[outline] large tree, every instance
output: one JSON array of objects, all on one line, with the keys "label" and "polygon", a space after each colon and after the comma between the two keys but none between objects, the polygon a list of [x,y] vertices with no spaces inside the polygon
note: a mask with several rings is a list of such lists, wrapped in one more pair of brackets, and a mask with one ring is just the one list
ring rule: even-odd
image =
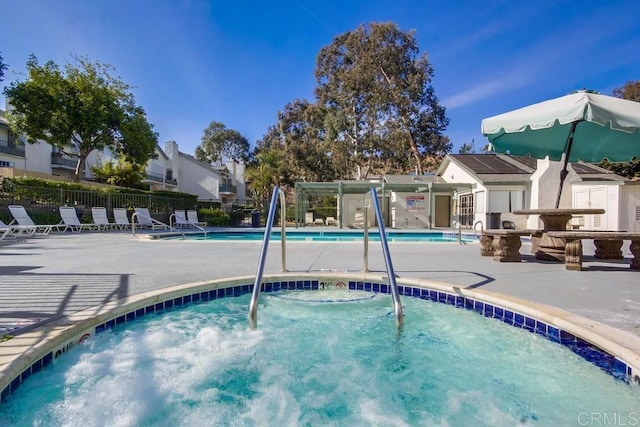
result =
[{"label": "large tree", "polygon": [[640,80],[638,81],[629,81],[619,88],[615,88],[612,93],[616,97],[625,99],[637,102],[640,102]]},{"label": "large tree", "polygon": [[335,160],[331,155],[332,148],[324,133],[324,113],[323,109],[305,100],[295,100],[285,106],[284,111],[278,112],[278,122],[269,128],[266,134],[257,144],[257,152],[268,150],[278,151],[283,160],[284,170],[281,175],[287,184],[293,185],[294,181],[331,181],[337,177]]},{"label": "large tree", "polygon": [[236,130],[227,128],[223,123],[212,121],[204,131],[201,144],[196,148],[195,157],[204,162],[211,164],[221,162],[228,160],[241,161],[247,161],[249,154],[249,144],[247,139]]},{"label": "large tree", "polygon": [[325,124],[328,138],[335,142],[332,155],[346,160],[350,168],[355,170],[355,179],[365,179],[370,172],[406,172],[413,170],[419,174],[424,172],[423,159],[432,156],[442,156],[451,150],[451,142],[442,135],[448,124],[444,107],[440,105],[431,84],[433,69],[426,55],[420,55],[413,32],[402,32],[394,23],[372,23],[336,37],[330,45],[322,48],[318,56],[315,74],[318,85],[315,92],[320,105],[326,109]]},{"label": "large tree", "polygon": [[6,64],[5,64],[2,56],[0,54],[0,81],[1,83],[4,79],[4,71],[8,68]]},{"label": "large tree", "polygon": [[113,67],[98,62],[92,63],[85,57],[76,57],[61,70],[52,60],[40,66],[36,57],[32,54],[27,63],[28,77],[26,81],[12,83],[4,92],[12,107],[7,114],[10,127],[17,133],[25,134],[29,143],[45,141],[67,155],[78,158],[75,174],[75,181],[81,180],[87,156],[93,151],[110,150],[130,163],[143,164],[155,156],[157,137],[142,108],[136,105],[128,85],[112,75]]}]

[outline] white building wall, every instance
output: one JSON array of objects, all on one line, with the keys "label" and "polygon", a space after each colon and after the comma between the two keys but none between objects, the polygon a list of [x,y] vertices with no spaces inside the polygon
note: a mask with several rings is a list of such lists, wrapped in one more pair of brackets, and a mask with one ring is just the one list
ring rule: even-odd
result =
[{"label": "white building wall", "polygon": [[458,165],[450,161],[446,168],[440,176],[445,182],[452,183],[477,183],[476,179],[464,169]]},{"label": "white building wall", "polygon": [[33,144],[25,144],[25,165],[24,169],[26,170],[43,173],[50,174],[52,173],[51,164],[52,147],[50,144],[43,142]]},{"label": "white building wall", "polygon": [[400,229],[407,228],[428,228],[429,224],[428,221],[430,197],[428,193],[401,193],[393,192],[390,197],[391,221],[391,227]]},{"label": "white building wall", "polygon": [[621,187],[620,204],[621,208],[619,214],[621,226],[621,230],[640,232],[640,183],[628,183]]},{"label": "white building wall", "polygon": [[199,200],[204,200],[219,199],[219,191],[220,177],[216,172],[189,159],[181,156],[178,160],[179,164],[176,177],[176,169],[173,170],[174,178],[178,179],[178,185],[179,191],[191,194],[197,195]]}]

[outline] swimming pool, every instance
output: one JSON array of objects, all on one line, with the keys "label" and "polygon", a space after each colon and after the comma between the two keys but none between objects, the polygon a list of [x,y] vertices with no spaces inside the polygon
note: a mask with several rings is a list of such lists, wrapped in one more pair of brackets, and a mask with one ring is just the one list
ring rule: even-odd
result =
[{"label": "swimming pool", "polygon": [[[363,241],[363,232],[355,230],[331,231],[304,231],[294,230],[286,230],[286,241],[345,242]],[[392,242],[406,242],[455,243],[459,242],[457,234],[449,232],[422,232],[400,231],[386,231],[387,241]],[[206,236],[201,233],[185,233],[184,238],[192,240],[237,241],[262,241],[264,237],[264,231],[231,230],[208,232]],[[374,241],[380,241],[378,230],[368,232],[369,240]],[[270,240],[275,241],[281,238],[281,231],[272,231]],[[476,240],[475,236],[466,234],[462,238],[462,242],[466,243]],[[158,236],[158,238],[175,239],[183,239],[182,235],[172,235],[165,237]]]},{"label": "swimming pool", "polygon": [[[609,365],[611,373],[631,373],[630,368],[610,356],[599,354],[594,348],[561,329],[496,305],[470,298],[477,291],[469,291],[468,297],[401,284],[406,325],[399,339],[396,335],[387,285],[368,281],[296,280],[268,279],[261,303],[259,329],[253,333],[247,330],[247,312],[250,288],[241,278],[220,286],[201,285],[141,299],[137,309],[124,308],[112,319],[96,325],[95,332],[103,331],[79,348],[66,350],[67,355],[29,379],[0,405],[0,424],[26,413],[57,425],[99,424],[107,418],[115,425],[194,424],[259,424],[269,420],[269,424],[392,424],[396,425],[441,424],[457,425],[576,424],[582,414],[597,412],[632,414],[640,404],[638,389],[616,379],[578,356],[590,354],[600,366]],[[565,346],[551,343],[555,338]]]}]

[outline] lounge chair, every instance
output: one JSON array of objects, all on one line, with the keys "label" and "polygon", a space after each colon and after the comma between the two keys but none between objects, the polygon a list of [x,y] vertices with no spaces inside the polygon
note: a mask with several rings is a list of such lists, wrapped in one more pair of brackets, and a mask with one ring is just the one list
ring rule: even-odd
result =
[{"label": "lounge chair", "polygon": [[120,229],[129,229],[132,225],[128,217],[127,209],[123,208],[114,208],[113,211],[114,218],[116,227]]},{"label": "lounge chair", "polygon": [[0,241],[7,237],[30,237],[35,233],[36,227],[32,226],[8,225],[1,220],[0,221]]},{"label": "lounge chair", "polygon": [[119,224],[111,223],[108,218],[107,212],[105,207],[92,207],[92,213],[93,225],[97,226],[98,230],[110,230],[116,228]]},{"label": "lounge chair", "polygon": [[77,215],[75,207],[67,206],[60,206],[59,210],[62,220],[64,227],[63,231],[71,230],[73,232],[80,232],[84,230],[96,230],[97,226],[93,224],[85,224],[80,221]]},{"label": "lounge chair", "polygon": [[15,224],[14,223],[21,226],[32,227],[34,228],[32,235],[48,235],[55,226],[58,231],[60,229],[59,224],[53,225],[36,225],[30,217],[22,205],[9,205],[8,208],[14,219],[7,225],[11,226]]},{"label": "lounge chair", "polygon": [[150,228],[153,230],[158,229],[170,229],[172,228],[168,225],[151,217],[148,208],[135,208],[135,212],[137,221],[140,226]]},{"label": "lounge chair", "polygon": [[325,223],[323,219],[321,218],[316,218],[314,221],[314,225],[325,225]]},{"label": "lounge chair", "polygon": [[198,215],[196,210],[187,210],[187,219],[189,223],[194,224],[199,227],[204,227],[208,224],[205,223],[207,222],[199,221]]},{"label": "lounge chair", "polygon": [[192,225],[187,219],[187,215],[186,215],[184,210],[176,210],[172,216],[172,221],[169,222],[174,226],[179,228],[192,226]]},{"label": "lounge chair", "polygon": [[326,225],[337,225],[337,221],[334,217],[330,216],[329,216],[327,217],[326,218]]}]

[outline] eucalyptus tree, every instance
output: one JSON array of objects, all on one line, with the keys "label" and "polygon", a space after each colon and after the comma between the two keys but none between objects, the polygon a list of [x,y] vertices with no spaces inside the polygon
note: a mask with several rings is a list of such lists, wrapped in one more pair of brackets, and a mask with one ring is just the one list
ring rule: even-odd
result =
[{"label": "eucalyptus tree", "polygon": [[31,55],[27,63],[28,76],[26,81],[13,83],[3,91],[11,105],[7,115],[10,127],[17,133],[25,134],[29,143],[47,142],[69,156],[78,158],[74,179],[80,182],[87,156],[93,151],[109,150],[133,164],[145,164],[156,155],[157,135],[148,121],[144,109],[136,105],[129,85],[111,75],[113,67],[99,62],[92,63],[85,57],[75,57],[73,63],[68,63],[62,70],[51,60],[40,66],[36,57]]},{"label": "eucalyptus tree", "polygon": [[292,184],[296,181],[330,181],[336,178],[336,170],[330,142],[325,138],[324,125],[324,117],[325,113],[322,108],[305,100],[295,100],[285,106],[284,111],[278,112],[278,120],[276,124],[270,127],[258,145],[260,150],[279,150],[286,163],[286,170],[283,176]]},{"label": "eucalyptus tree", "polygon": [[201,144],[195,149],[195,157],[203,162],[211,164],[218,163],[228,160],[241,161],[246,161],[249,156],[249,141],[236,130],[227,128],[223,123],[212,121],[205,130],[201,140]]},{"label": "eucalyptus tree", "polygon": [[626,82],[623,86],[619,88],[615,88],[613,91],[613,96],[637,102],[640,102],[640,80],[636,81],[630,81]]},{"label": "eucalyptus tree", "polygon": [[407,172],[414,169],[419,175],[424,172],[423,159],[428,156],[439,156],[452,150],[450,141],[442,136],[448,124],[444,107],[439,104],[432,85],[433,69],[426,55],[420,55],[419,50],[413,31],[401,32],[394,23],[373,23],[368,26],[362,25],[355,30],[337,36],[330,45],[322,48],[317,58],[315,74],[318,85],[315,92],[320,106],[326,109],[325,124],[327,138],[336,142],[332,156],[344,159],[355,172],[355,179],[365,179],[370,172]]},{"label": "eucalyptus tree", "polygon": [[7,68],[8,68],[6,64],[5,64],[2,56],[0,54],[0,81],[1,83],[4,79],[4,73]]}]

